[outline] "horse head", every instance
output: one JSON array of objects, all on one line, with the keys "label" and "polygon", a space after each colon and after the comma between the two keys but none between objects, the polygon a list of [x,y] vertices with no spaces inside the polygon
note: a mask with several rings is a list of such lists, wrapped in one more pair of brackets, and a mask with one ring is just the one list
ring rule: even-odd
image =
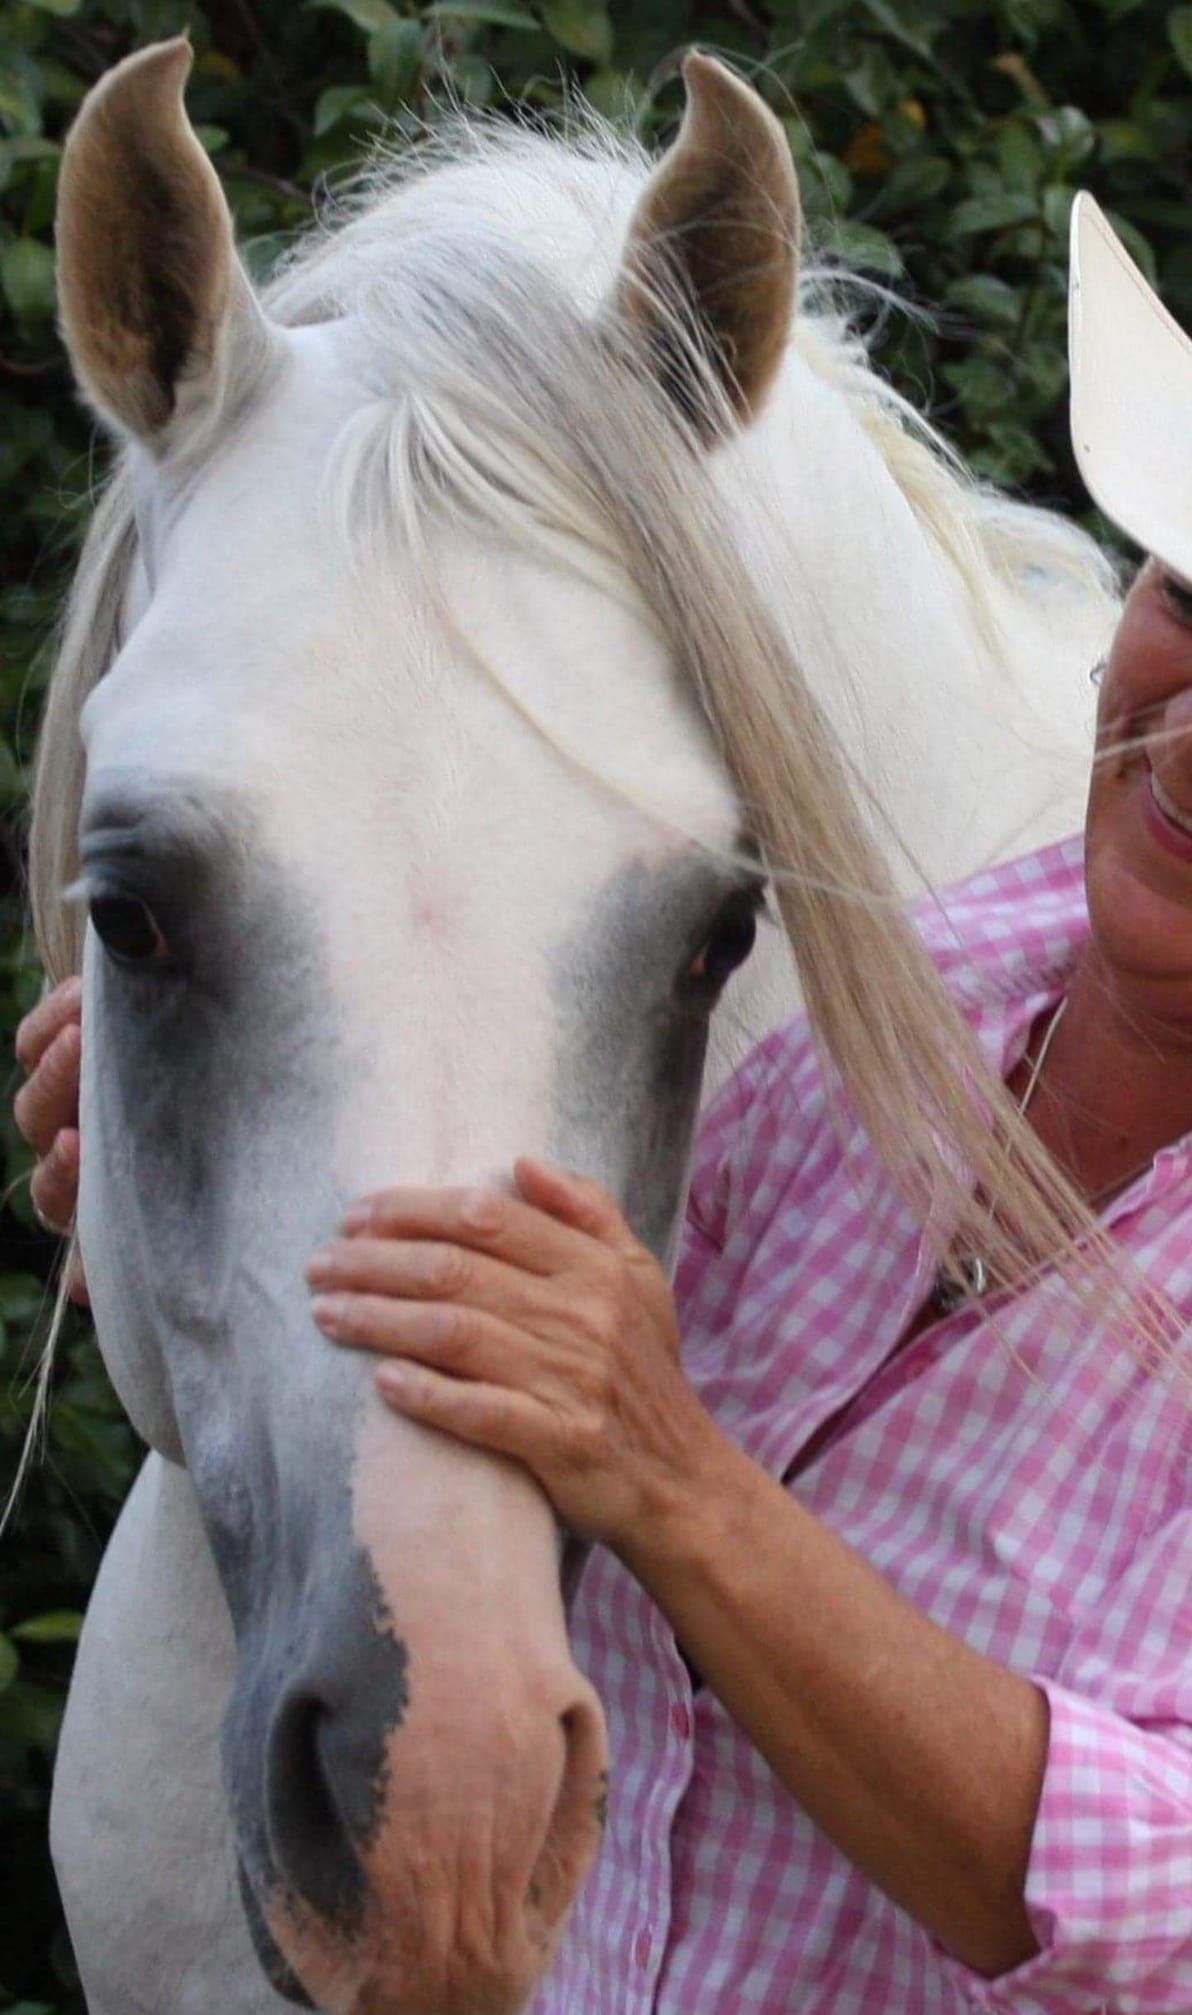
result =
[{"label": "horse head", "polygon": [[284,1994],[350,2015],[515,2010],[539,1977],[599,1838],[605,1744],[600,1704],[568,1655],[556,1521],[529,1476],[387,1413],[363,1357],[330,1349],[310,1321],[303,1266],[359,1192],[383,1183],[502,1183],[517,1152],[545,1153],[603,1179],[659,1255],[672,1250],[712,1008],[749,948],[762,880],[746,815],[680,656],[685,585],[716,555],[688,524],[717,431],[749,423],[779,363],[793,303],[797,198],[782,133],[755,96],[708,59],[690,58],[684,128],[632,209],[611,289],[585,314],[528,258],[491,262],[481,232],[394,217],[384,272],[352,289],[311,255],[308,312],[278,320],[238,262],[226,200],[181,104],[190,51],[175,41],[128,58],[87,99],[65,151],[59,221],[62,320],[80,386],[124,447],[136,501],[137,554],[113,662],[88,699],[76,897],[87,905],[81,1232],[101,1347],[129,1414],[152,1444],[190,1469],[235,1627],[239,1666],[223,1746],[247,1912],[265,1969]]}]

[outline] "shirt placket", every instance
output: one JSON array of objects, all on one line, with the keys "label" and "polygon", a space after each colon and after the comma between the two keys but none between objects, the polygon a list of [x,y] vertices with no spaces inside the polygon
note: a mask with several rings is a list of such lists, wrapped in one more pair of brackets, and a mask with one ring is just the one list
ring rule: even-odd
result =
[{"label": "shirt placket", "polygon": [[659,1984],[670,1933],[672,1913],[672,1835],[694,1766],[694,1724],[692,1687],[674,1635],[665,1618],[650,1603],[648,1607],[650,1640],[660,1678],[664,1681],[664,1698],[659,1707],[666,1726],[657,1750],[665,1760],[647,1800],[643,1838],[643,1880],[635,1895],[640,1907],[629,1937],[629,1970],[632,1980],[626,2015],[653,2015],[658,2005]]}]

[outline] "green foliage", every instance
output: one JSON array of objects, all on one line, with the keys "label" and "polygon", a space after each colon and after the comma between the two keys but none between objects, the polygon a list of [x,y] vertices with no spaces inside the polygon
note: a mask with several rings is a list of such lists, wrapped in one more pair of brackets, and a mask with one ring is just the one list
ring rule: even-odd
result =
[{"label": "green foliage", "polygon": [[[36,995],[36,976],[19,928],[20,814],[55,605],[87,517],[93,433],[74,400],[54,327],[51,221],[61,136],[86,87],[128,49],[187,27],[197,50],[190,108],[223,175],[256,271],[306,217],[311,186],[348,168],[387,118],[404,132],[452,94],[467,104],[552,107],[575,81],[612,117],[633,116],[650,140],[667,134],[680,107],[676,53],[691,40],[724,53],[756,79],[788,130],[817,255],[846,260],[933,317],[883,308],[876,340],[885,365],[917,404],[927,404],[983,472],[1076,512],[1085,508],[1067,449],[1064,402],[1066,227],[1073,189],[1093,188],[1182,322],[1192,324],[1187,138],[1192,111],[1192,7],[1142,0],[676,0],[435,0],[33,0],[11,0],[0,17],[0,470],[6,593],[0,624],[0,811],[10,822],[0,1018],[9,1056],[15,1021]],[[59,1371],[47,1454],[0,1554],[0,1893],[10,1905],[0,1947],[0,2010],[76,2015],[82,2010],[43,1847],[48,1779],[75,1631],[106,1533],[132,1476],[137,1456],[80,1320],[72,1319]],[[0,1275],[1,1478],[11,1477],[30,1403],[31,1336],[42,1316],[52,1249],[32,1223],[21,1181],[28,1162],[6,1118],[8,1271]]]}]

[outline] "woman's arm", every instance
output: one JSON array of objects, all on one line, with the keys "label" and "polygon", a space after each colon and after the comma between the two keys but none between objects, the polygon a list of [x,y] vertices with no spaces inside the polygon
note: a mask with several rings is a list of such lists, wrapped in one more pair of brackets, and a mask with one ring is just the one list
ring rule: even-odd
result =
[{"label": "woman's arm", "polygon": [[720,1432],[682,1375],[672,1297],[662,1273],[601,1190],[530,1162],[517,1166],[523,1200],[460,1192],[393,1191],[348,1219],[351,1236],[311,1264],[315,1317],[335,1340],[387,1353],[377,1384],[395,1407],[429,1424],[526,1462],[571,1527],[611,1546],[648,1590],[719,1698],[817,1823],[867,1874],[972,1969],[992,1974],[1010,1969],[1037,1950],[1023,1895],[1047,1747],[1048,1707],[1040,1691],[935,1627]]},{"label": "woman's arm", "polygon": [[724,1441],[618,1552],[661,1609],[718,1698],[813,1820],[869,1877],[974,1971],[995,1976],[1023,1962],[1039,1949],[1023,1902],[1031,1840],[1047,1757],[1048,1713],[1045,1696],[1031,1683],[988,1660],[920,1614],[853,1550],[737,1448]]}]

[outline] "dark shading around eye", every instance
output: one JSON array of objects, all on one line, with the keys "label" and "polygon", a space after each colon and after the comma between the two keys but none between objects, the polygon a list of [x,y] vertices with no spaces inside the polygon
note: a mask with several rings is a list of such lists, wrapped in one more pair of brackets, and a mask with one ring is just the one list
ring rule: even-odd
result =
[{"label": "dark shading around eye", "polygon": [[165,959],[167,949],[164,938],[150,910],[140,898],[125,895],[107,894],[93,897],[89,906],[90,919],[107,951],[122,962],[140,965]]}]

